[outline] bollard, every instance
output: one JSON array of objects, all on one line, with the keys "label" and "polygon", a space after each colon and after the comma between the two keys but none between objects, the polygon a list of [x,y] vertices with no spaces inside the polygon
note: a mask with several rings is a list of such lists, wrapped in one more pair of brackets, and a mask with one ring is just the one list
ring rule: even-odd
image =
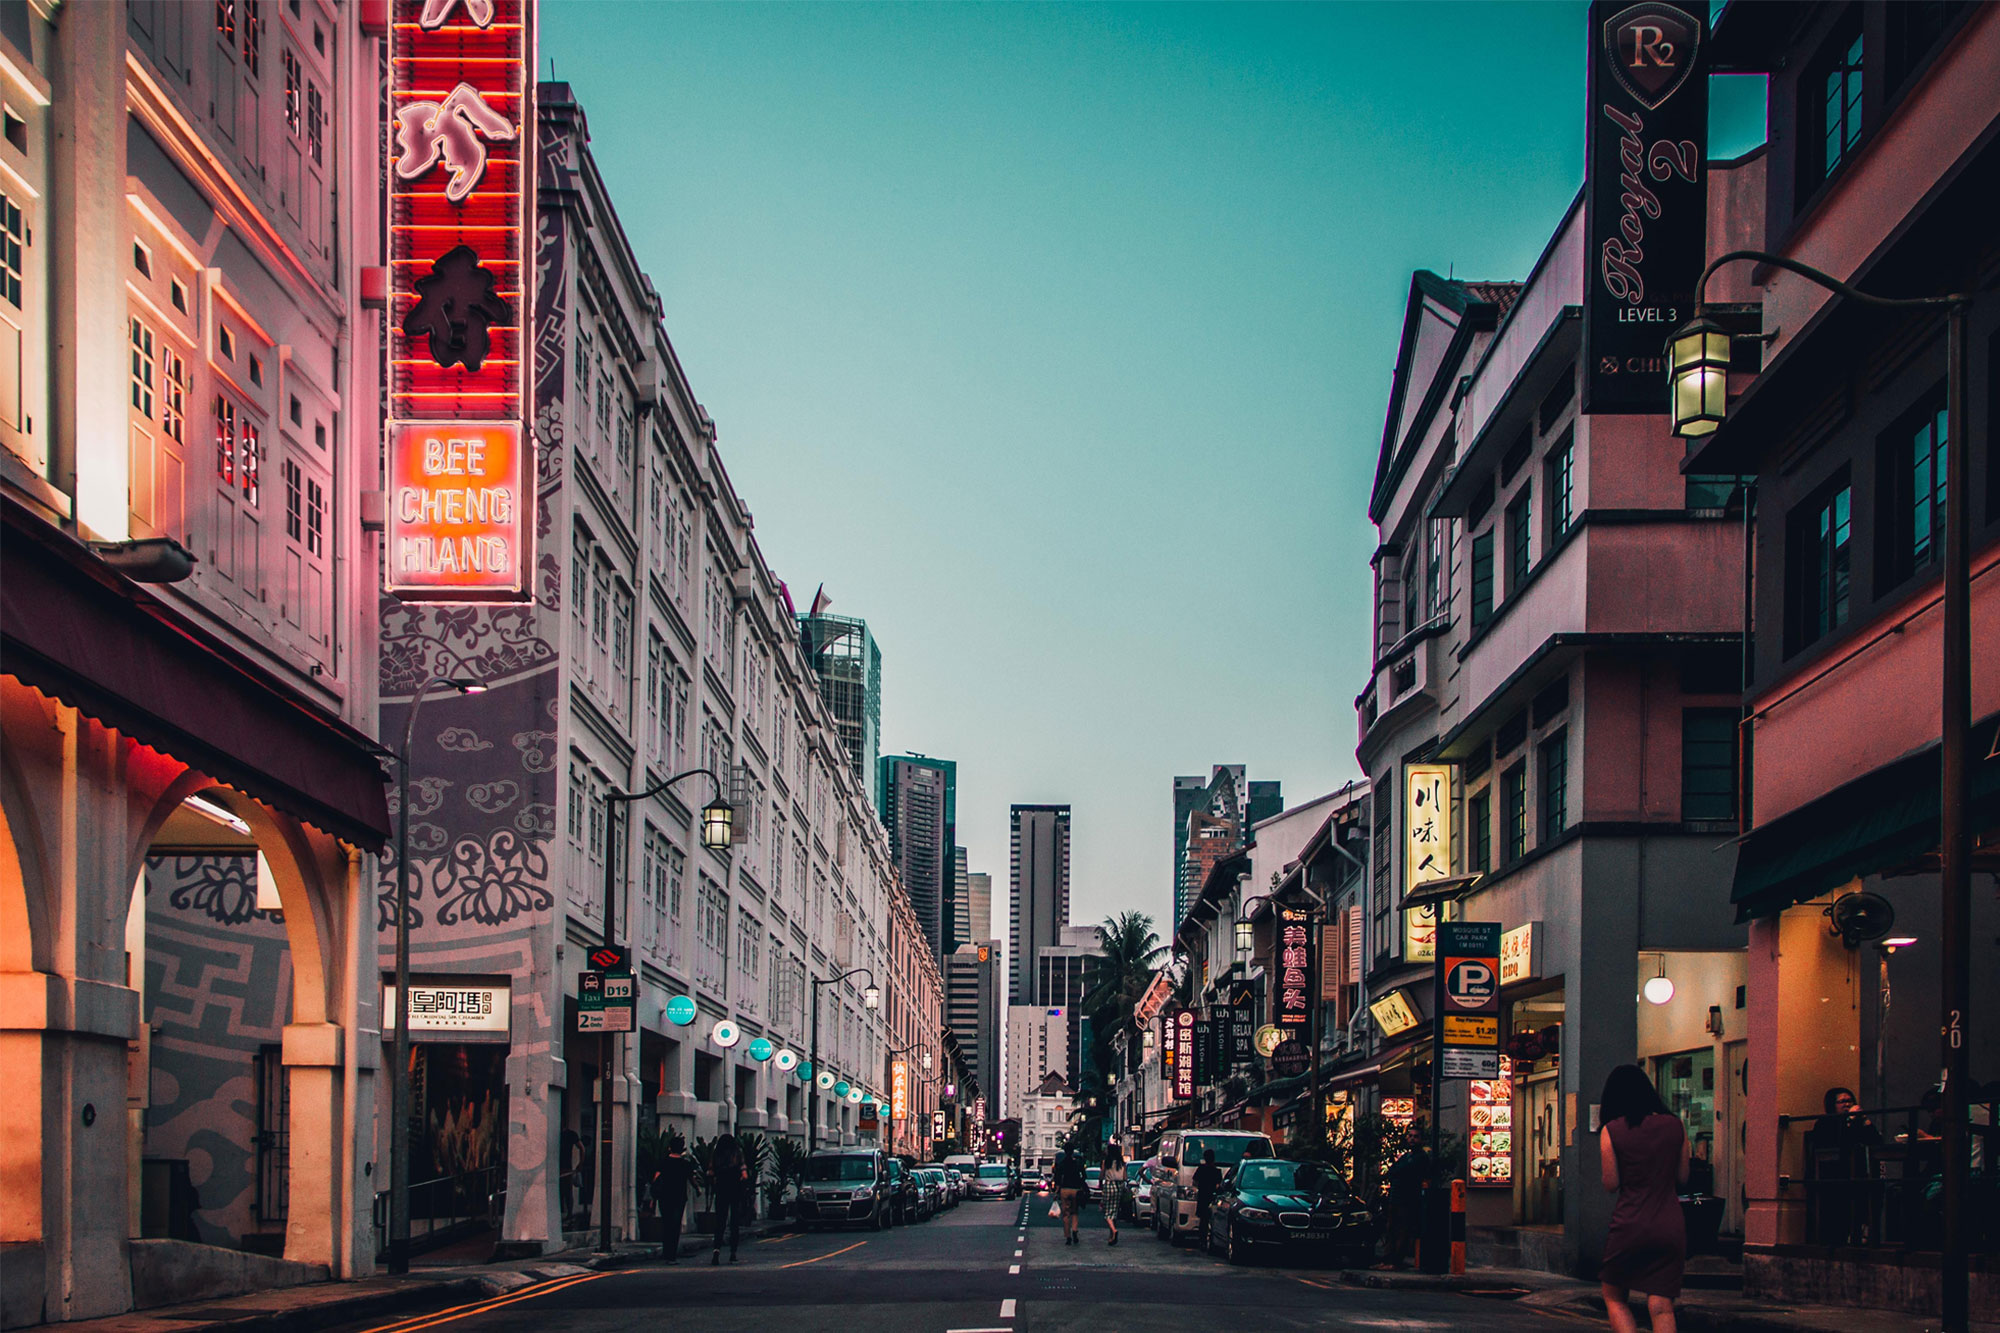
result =
[{"label": "bollard", "polygon": [[1455,1275],[1463,1275],[1466,1270],[1466,1181],[1455,1178],[1450,1185],[1450,1272]]}]

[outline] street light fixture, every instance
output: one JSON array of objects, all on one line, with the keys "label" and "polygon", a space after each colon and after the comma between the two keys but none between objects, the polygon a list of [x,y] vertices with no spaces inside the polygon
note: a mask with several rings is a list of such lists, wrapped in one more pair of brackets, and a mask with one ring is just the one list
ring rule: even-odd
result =
[{"label": "street light fixture", "polygon": [[[837,983],[857,975],[864,975],[869,979],[863,991],[864,1008],[871,1011],[878,1008],[880,994],[871,970],[865,967],[856,967],[827,978],[809,977],[813,990],[810,1063],[809,1067],[815,1070],[819,1068],[818,1032],[819,1026],[819,988]],[[807,1087],[808,1151],[815,1151],[817,1142],[817,1112],[818,1088],[816,1078]]]},{"label": "street light fixture", "polygon": [[[606,791],[604,913],[604,946],[615,947],[615,911],[618,886],[618,864],[617,806],[647,799],[688,778],[707,775],[714,789],[714,797],[702,812],[702,845],[715,850],[725,850],[733,843],[732,811],[724,796],[723,780],[712,770],[700,766],[675,774],[639,791]],[[620,1044],[615,1033],[606,1031],[601,1034],[601,1109],[599,1117],[599,1181],[600,1251],[612,1252],[611,1194],[613,1169],[613,1126],[614,1064]]]},{"label": "street light fixture", "polygon": [[1910,298],[1886,298],[1866,293],[1814,267],[1763,251],[1735,249],[1709,262],[1697,285],[1694,318],[1670,339],[1670,411],[1676,435],[1700,438],[1720,425],[1725,403],[1708,401],[1713,334],[1705,298],[1706,283],[1723,264],[1745,260],[1793,272],[1838,296],[1864,306],[1903,310],[1942,309],[1947,325],[1946,422],[1952,439],[1946,457],[1942,615],[1940,841],[1942,1050],[1944,1066],[1942,1168],[1942,1327],[1952,1333],[1963,1333],[1969,1322],[1969,1262],[1965,1212],[1969,1179],[1968,1015],[1970,980],[1970,879],[1972,844],[1968,811],[1971,674],[1969,527],[1967,500],[1973,447],[1966,401],[1969,292]]},{"label": "street light fixture", "polygon": [[487,686],[476,679],[436,675],[424,680],[411,701],[401,745],[397,754],[399,791],[397,838],[396,924],[394,954],[395,994],[393,1021],[392,1124],[390,1147],[390,1211],[387,1260],[390,1273],[402,1274],[409,1270],[409,1183],[410,1047],[408,1021],[409,957],[409,861],[408,848],[410,755],[419,708],[433,686],[443,686],[465,696],[484,692]]},{"label": "street light fixture", "polygon": [[1732,336],[1713,320],[1701,315],[1672,335],[1669,364],[1672,393],[1673,433],[1688,439],[1713,434],[1725,417],[1727,377],[1731,358]]}]

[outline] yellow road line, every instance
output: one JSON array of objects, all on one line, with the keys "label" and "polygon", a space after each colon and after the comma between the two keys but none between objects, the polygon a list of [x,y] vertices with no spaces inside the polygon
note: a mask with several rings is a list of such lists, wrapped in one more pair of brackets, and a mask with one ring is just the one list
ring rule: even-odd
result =
[{"label": "yellow road line", "polygon": [[781,1265],[780,1268],[788,1268],[808,1265],[852,1251],[866,1245],[868,1241],[862,1241],[841,1249],[809,1259]]},{"label": "yellow road line", "polygon": [[797,1238],[801,1233],[785,1233],[759,1239],[756,1243],[760,1244],[777,1243]]},{"label": "yellow road line", "polygon": [[549,1282],[538,1283],[519,1291],[377,1327],[365,1333],[408,1333],[479,1314],[508,1305],[556,1292],[579,1284],[617,1275],[617,1272],[595,1272]]}]

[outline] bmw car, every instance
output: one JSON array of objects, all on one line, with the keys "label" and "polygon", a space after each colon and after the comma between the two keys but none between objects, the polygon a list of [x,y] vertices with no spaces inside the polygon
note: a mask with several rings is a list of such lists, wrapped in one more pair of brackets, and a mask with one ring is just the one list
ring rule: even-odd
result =
[{"label": "bmw car", "polygon": [[1315,1163],[1266,1159],[1244,1161],[1215,1199],[1207,1239],[1208,1248],[1225,1253],[1231,1263],[1243,1263],[1256,1254],[1273,1254],[1300,1263],[1331,1262],[1362,1266],[1373,1256],[1376,1228],[1369,1209],[1351,1194],[1340,1175]]}]

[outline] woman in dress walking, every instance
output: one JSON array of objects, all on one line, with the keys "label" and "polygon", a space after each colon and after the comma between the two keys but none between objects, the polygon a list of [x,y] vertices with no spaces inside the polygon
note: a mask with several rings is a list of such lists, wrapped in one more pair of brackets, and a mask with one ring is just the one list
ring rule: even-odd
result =
[{"label": "woman in dress walking", "polygon": [[1116,1246],[1119,1234],[1117,1222],[1123,1207],[1127,1188],[1127,1168],[1119,1144],[1115,1141],[1106,1146],[1100,1169],[1100,1191],[1103,1216],[1109,1228],[1108,1246]]},{"label": "woman in dress walking", "polygon": [[1632,1290],[1646,1294],[1652,1333],[1676,1333],[1675,1301],[1680,1293],[1686,1256],[1686,1233],[1677,1192],[1689,1176],[1689,1145],[1683,1124],[1665,1106],[1651,1081],[1637,1065],[1620,1065],[1606,1079],[1600,1102],[1600,1158],[1604,1189],[1616,1195],[1600,1275],[1608,1316],[1615,1333],[1637,1333],[1638,1326],[1627,1301]]}]

